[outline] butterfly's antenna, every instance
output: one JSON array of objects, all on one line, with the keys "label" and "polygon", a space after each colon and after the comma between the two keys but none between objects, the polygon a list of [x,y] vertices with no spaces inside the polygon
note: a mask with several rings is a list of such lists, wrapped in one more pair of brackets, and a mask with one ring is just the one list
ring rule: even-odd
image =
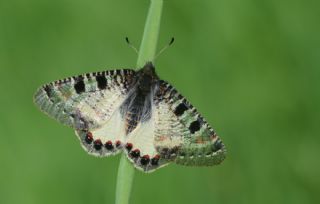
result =
[{"label": "butterfly's antenna", "polygon": [[172,37],[169,43],[162,48],[155,57],[155,59],[160,55],[169,47],[173,44],[174,40],[175,40],[174,37]]},{"label": "butterfly's antenna", "polygon": [[138,51],[137,48],[134,47],[130,42],[128,37],[125,38],[125,39],[129,47],[131,47],[138,55]]}]

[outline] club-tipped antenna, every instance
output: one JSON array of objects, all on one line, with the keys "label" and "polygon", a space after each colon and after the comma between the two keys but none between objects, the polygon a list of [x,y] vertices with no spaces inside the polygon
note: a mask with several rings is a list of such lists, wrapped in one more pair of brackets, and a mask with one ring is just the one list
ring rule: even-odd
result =
[{"label": "club-tipped antenna", "polygon": [[162,48],[158,53],[155,58],[155,59],[160,55],[169,47],[173,44],[174,40],[175,40],[174,37],[172,37],[169,43]]},{"label": "club-tipped antenna", "polygon": [[138,55],[139,50],[138,52],[138,49],[131,44],[128,37],[125,38],[125,39],[129,47],[131,47]]}]

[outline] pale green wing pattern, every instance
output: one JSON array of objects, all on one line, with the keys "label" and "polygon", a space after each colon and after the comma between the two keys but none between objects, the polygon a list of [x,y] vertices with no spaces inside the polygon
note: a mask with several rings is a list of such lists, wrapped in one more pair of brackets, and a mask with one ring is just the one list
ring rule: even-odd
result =
[{"label": "pale green wing pattern", "polygon": [[90,153],[97,156],[105,156],[117,153],[122,148],[124,133],[124,122],[122,117],[120,116],[119,107],[132,89],[135,81],[135,71],[128,69],[122,69],[120,70],[114,70],[99,72],[95,72],[67,78],[50,83],[40,87],[34,96],[34,100],[41,110],[50,116],[65,125],[71,126],[75,129],[83,147]]},{"label": "pale green wing pattern", "polygon": [[221,140],[205,120],[191,104],[168,83],[164,81],[161,81],[155,98],[156,116],[157,114],[154,145],[161,156],[161,160],[174,161],[178,164],[194,166],[208,166],[220,164],[225,159],[226,149]]}]

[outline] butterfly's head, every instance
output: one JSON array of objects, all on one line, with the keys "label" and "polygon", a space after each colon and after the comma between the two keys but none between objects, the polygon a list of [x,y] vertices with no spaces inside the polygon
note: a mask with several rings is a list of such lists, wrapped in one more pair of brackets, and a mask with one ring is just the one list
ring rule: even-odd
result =
[{"label": "butterfly's head", "polygon": [[150,88],[155,82],[159,80],[159,78],[156,74],[154,64],[153,66],[152,62],[147,62],[141,70],[139,70],[138,75],[139,76],[138,79],[139,88],[142,90],[150,90]]},{"label": "butterfly's head", "polygon": [[147,62],[139,72],[142,74],[152,76],[156,76],[155,68],[153,64],[151,63],[153,62]]}]

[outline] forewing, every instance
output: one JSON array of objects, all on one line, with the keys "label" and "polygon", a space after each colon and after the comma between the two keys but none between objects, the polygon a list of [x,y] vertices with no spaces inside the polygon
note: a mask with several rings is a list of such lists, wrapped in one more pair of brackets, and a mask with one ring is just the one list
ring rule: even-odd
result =
[{"label": "forewing", "polygon": [[155,102],[157,119],[155,127],[155,132],[154,145],[163,160],[174,161],[178,164],[196,166],[207,166],[219,164],[224,160],[226,152],[225,147],[221,140],[205,120],[190,103],[167,82],[161,81],[154,100]]},{"label": "forewing", "polygon": [[124,69],[122,70],[114,70],[90,73],[60,80],[47,84],[38,89],[34,97],[34,102],[38,105],[40,109],[51,117],[66,125],[73,127],[78,135],[83,147],[90,153],[99,156],[103,156],[116,153],[122,148],[123,139],[125,135],[124,131],[124,121],[120,114],[119,107],[128,95],[133,89],[135,81],[135,70]]}]

